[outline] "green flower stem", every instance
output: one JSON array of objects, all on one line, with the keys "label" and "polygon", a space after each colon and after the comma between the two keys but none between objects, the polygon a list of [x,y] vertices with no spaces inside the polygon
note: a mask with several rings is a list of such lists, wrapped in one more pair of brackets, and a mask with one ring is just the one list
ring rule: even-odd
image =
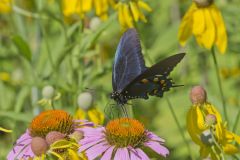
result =
[{"label": "green flower stem", "polygon": [[[220,156],[221,158],[219,159],[224,160],[225,160],[224,154],[224,150],[223,152],[222,148],[218,143],[214,135],[214,129],[212,126],[210,129],[211,136],[213,140],[214,144],[221,152]],[[213,146],[212,148],[213,152],[217,155],[215,156],[219,156],[217,152]]]},{"label": "green flower stem", "polygon": [[240,109],[239,109],[236,120],[235,121],[233,128],[233,132],[236,132],[238,125],[238,124],[240,117]]},{"label": "green flower stem", "polygon": [[215,68],[217,77],[218,84],[221,96],[223,109],[223,113],[226,121],[229,123],[227,114],[226,105],[226,104],[223,92],[221,80],[219,73],[219,69],[218,64],[215,53],[214,47],[212,47],[211,51],[213,58]]},{"label": "green flower stem", "polygon": [[191,149],[187,140],[185,136],[184,131],[181,126],[177,118],[176,113],[175,113],[173,108],[171,104],[169,99],[168,98],[167,96],[166,98],[167,102],[172,115],[177,125],[179,131],[184,141],[184,143],[185,143],[188,150],[188,152],[190,155],[192,160],[194,160],[194,157],[191,151]]}]

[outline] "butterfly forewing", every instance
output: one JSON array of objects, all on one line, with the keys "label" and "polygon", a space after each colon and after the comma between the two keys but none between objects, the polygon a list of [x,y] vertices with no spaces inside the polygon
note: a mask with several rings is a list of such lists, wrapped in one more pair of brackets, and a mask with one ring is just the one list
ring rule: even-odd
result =
[{"label": "butterfly forewing", "polygon": [[114,63],[113,67],[112,82],[113,90],[119,92],[120,92],[132,81],[138,76],[146,70],[145,63],[141,52],[141,48],[139,39],[137,33],[135,29],[130,29],[126,32],[125,32],[120,41],[116,51]]}]

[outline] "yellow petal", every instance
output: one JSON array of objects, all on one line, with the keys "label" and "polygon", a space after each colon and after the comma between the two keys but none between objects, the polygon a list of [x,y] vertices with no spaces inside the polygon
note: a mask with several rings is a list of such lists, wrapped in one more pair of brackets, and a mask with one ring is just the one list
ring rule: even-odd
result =
[{"label": "yellow petal", "polygon": [[232,144],[227,144],[223,146],[223,149],[226,154],[235,154],[240,152],[239,148],[238,148]]},{"label": "yellow petal", "polygon": [[82,120],[87,118],[86,115],[85,111],[83,109],[79,108],[78,108],[77,112],[76,112],[74,117],[75,119],[79,119]]},{"label": "yellow petal", "polygon": [[210,148],[207,147],[203,145],[200,147],[200,154],[201,158],[207,158],[210,152]]},{"label": "yellow petal", "polygon": [[195,109],[195,116],[194,114],[195,121],[193,122],[197,123],[195,125],[199,131],[200,133],[208,128],[207,127],[205,124],[205,121],[204,116],[200,108],[200,106],[196,106]]},{"label": "yellow petal", "polygon": [[[88,1],[84,1],[82,4],[82,8],[83,12],[87,12],[91,10],[92,8],[92,0],[86,0]],[[70,2],[69,1],[69,3],[70,3]]]},{"label": "yellow petal", "polygon": [[89,120],[96,124],[100,124],[99,125],[103,124],[104,120],[104,114],[96,108],[93,108],[89,110],[88,113]]},{"label": "yellow petal", "polygon": [[0,13],[9,13],[10,12],[12,8],[12,3],[11,5],[12,1],[13,0],[0,0]]},{"label": "yellow petal", "polygon": [[205,24],[205,28],[206,27],[204,32],[203,33],[201,37],[201,43],[205,48],[210,49],[211,49],[215,40],[215,33],[216,29],[211,16],[210,11],[208,8],[205,8],[203,9],[205,21],[206,26]]},{"label": "yellow petal", "polygon": [[187,129],[189,133],[189,134],[194,142],[199,145],[203,144],[202,143],[199,138],[198,133],[198,129],[197,131],[194,123],[195,119],[194,115],[195,116],[194,112],[195,112],[193,107],[191,107],[188,112],[187,115]]},{"label": "yellow petal", "polygon": [[143,1],[139,0],[138,2],[138,6],[144,9],[149,12],[153,11],[152,10],[152,9],[148,4]]},{"label": "yellow petal", "polygon": [[123,6],[123,11],[124,19],[126,23],[128,28],[132,28],[133,26],[133,20],[129,9],[130,9],[128,5],[124,3]]},{"label": "yellow petal", "polygon": [[139,9],[136,3],[137,2],[130,2],[130,7],[135,21],[137,22],[139,19],[139,14],[140,16],[139,12]]},{"label": "yellow petal", "polygon": [[80,160],[80,159],[77,152],[71,149],[68,149],[69,157],[71,160]]},{"label": "yellow petal", "polygon": [[209,103],[205,103],[204,106],[204,108],[207,112],[207,114],[212,114],[216,116],[217,122],[218,123],[222,123],[222,118],[220,114],[214,105],[213,105]]},{"label": "yellow petal", "polygon": [[97,16],[101,15],[102,9],[102,3],[101,5],[102,1],[100,0],[94,0],[95,9],[96,11],[96,15],[99,15]]},{"label": "yellow petal", "polygon": [[11,130],[5,129],[1,127],[0,126],[0,131],[8,133],[11,133],[13,131]]},{"label": "yellow petal", "polygon": [[119,2],[118,6],[117,4],[118,14],[118,18],[120,25],[124,28],[126,28],[126,24],[124,19],[123,8],[123,3]]},{"label": "yellow petal", "polygon": [[192,15],[196,9],[196,5],[194,4],[193,3],[186,13],[183,18],[180,25],[178,33],[178,37],[180,45],[185,46],[187,39],[191,36],[192,32],[192,21],[193,23]]},{"label": "yellow petal", "polygon": [[194,35],[199,35],[203,33],[205,28],[204,15],[203,10],[201,9],[196,10],[193,14],[193,26],[192,31]]},{"label": "yellow petal", "polygon": [[139,10],[139,16],[141,20],[145,23],[147,23],[147,20],[145,16],[142,12],[143,11]]},{"label": "yellow petal", "polygon": [[227,37],[226,28],[221,14],[217,7],[214,4],[211,10],[211,12],[215,25],[217,26],[216,29],[216,41],[215,43],[221,53],[225,53],[227,46]]}]

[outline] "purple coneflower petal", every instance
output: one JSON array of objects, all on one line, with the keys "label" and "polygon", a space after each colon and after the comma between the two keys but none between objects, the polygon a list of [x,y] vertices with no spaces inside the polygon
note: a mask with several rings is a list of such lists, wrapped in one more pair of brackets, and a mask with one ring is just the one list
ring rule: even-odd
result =
[{"label": "purple coneflower petal", "polygon": [[141,149],[137,148],[138,149],[135,149],[138,154],[141,158],[141,160],[151,160],[149,158]]},{"label": "purple coneflower petal", "polygon": [[150,141],[143,143],[148,147],[155,151],[157,153],[165,157],[169,154],[169,150],[168,149],[157,142],[153,141]]},{"label": "purple coneflower petal", "polygon": [[80,145],[81,145],[83,146],[80,146],[79,151],[80,152],[81,152],[87,149],[92,146],[97,144],[105,140],[106,139],[95,139],[97,140],[90,143],[85,143],[84,146],[81,142],[80,140]]},{"label": "purple coneflower petal", "polygon": [[136,149],[129,149],[130,159],[131,160],[142,160],[141,156],[138,155],[137,151],[134,150]]},{"label": "purple coneflower petal", "polygon": [[102,137],[91,137],[84,139],[80,140],[80,144],[83,145],[96,141],[102,139],[103,140],[106,138]]},{"label": "purple coneflower petal", "polygon": [[85,151],[87,156],[89,160],[93,160],[107,150],[110,146],[107,142],[102,142],[104,143],[100,143],[96,145],[93,147],[92,147]]},{"label": "purple coneflower petal", "polygon": [[95,136],[103,135],[104,128],[102,127],[98,128],[83,128],[82,131],[84,132],[84,136],[86,137],[90,137]]},{"label": "purple coneflower petal", "polygon": [[32,137],[30,135],[28,129],[17,141],[15,145],[14,144],[13,148],[8,155],[7,158],[9,160],[16,159],[14,158],[21,159],[22,157],[26,157],[26,156],[30,157],[34,157],[34,154],[31,149],[31,144],[30,146],[32,139]]},{"label": "purple coneflower petal", "polygon": [[126,148],[118,148],[115,154],[114,159],[115,160],[129,160],[130,157],[129,156],[128,149]]},{"label": "purple coneflower petal", "polygon": [[158,141],[161,142],[165,142],[165,140],[159,137],[152,132],[147,131],[147,137],[151,139],[152,140]]},{"label": "purple coneflower petal", "polygon": [[111,160],[112,155],[114,147],[114,146],[111,147],[107,149],[107,150],[103,155],[101,159],[102,160]]}]

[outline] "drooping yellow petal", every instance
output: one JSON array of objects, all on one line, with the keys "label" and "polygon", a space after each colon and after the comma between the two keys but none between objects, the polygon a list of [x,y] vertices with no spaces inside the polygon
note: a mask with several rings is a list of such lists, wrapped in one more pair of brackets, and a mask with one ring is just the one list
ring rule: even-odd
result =
[{"label": "drooping yellow petal", "polygon": [[136,3],[137,2],[132,2],[131,0],[130,5],[131,11],[133,15],[135,21],[137,22],[139,20],[140,12],[139,14],[139,9]]},{"label": "drooping yellow petal", "polygon": [[128,28],[132,28],[133,26],[133,18],[132,17],[129,9],[130,9],[128,5],[124,3],[123,6],[123,12],[124,18]]},{"label": "drooping yellow petal", "polygon": [[185,46],[187,39],[191,36],[192,32],[192,21],[193,23],[192,15],[196,9],[196,5],[194,4],[191,5],[191,6],[184,16],[181,22],[178,33],[178,37],[180,45]]},{"label": "drooping yellow petal", "polygon": [[199,145],[203,144],[202,143],[199,138],[198,133],[198,129],[197,131],[194,123],[195,118],[194,120],[194,112],[195,112],[193,107],[191,107],[188,112],[187,115],[187,129],[189,133],[189,134],[194,142]]},{"label": "drooping yellow petal", "polygon": [[140,20],[141,20],[145,23],[147,23],[147,20],[145,16],[142,12],[143,11],[139,10],[139,14]]},{"label": "drooping yellow petal", "polygon": [[204,15],[205,21],[205,25],[206,23],[205,27],[206,27],[204,32],[202,34],[201,39],[201,43],[205,48],[210,49],[211,49],[214,43],[216,35],[215,33],[216,31],[215,26],[213,22],[212,15],[211,17],[210,10],[207,8],[203,8]]},{"label": "drooping yellow petal", "polygon": [[200,106],[196,106],[195,109],[195,115],[194,116],[196,120],[195,121],[196,124],[195,125],[197,128],[199,133],[200,133],[208,128],[207,127],[205,124],[205,121],[204,116],[200,108]]},{"label": "drooping yellow petal", "polygon": [[12,1],[13,0],[0,0],[0,13],[9,13],[12,9],[12,3],[11,5]]},{"label": "drooping yellow petal", "polygon": [[205,28],[204,14],[203,9],[200,9],[196,10],[193,14],[193,24],[192,31],[194,35],[200,35],[204,32]]},{"label": "drooping yellow petal", "polygon": [[82,120],[87,118],[86,115],[85,111],[83,109],[79,108],[78,108],[77,112],[75,114],[74,118],[77,119],[81,119]]},{"label": "drooping yellow petal", "polygon": [[101,5],[102,1],[100,0],[94,0],[95,9],[96,11],[96,15],[99,15],[97,16],[101,15],[102,9],[102,3]]},{"label": "drooping yellow petal", "polygon": [[216,116],[217,122],[218,123],[222,123],[222,118],[220,114],[217,110],[215,106],[209,103],[204,103],[204,109],[206,110],[207,114],[212,114]]},{"label": "drooping yellow petal", "polygon": [[104,114],[96,108],[93,108],[89,110],[88,113],[89,120],[96,124],[100,125],[103,124],[104,120]]},{"label": "drooping yellow petal", "polygon": [[152,9],[148,4],[141,0],[138,1],[138,6],[141,8],[145,9],[146,11],[151,12],[152,10]]},{"label": "drooping yellow petal", "polygon": [[126,28],[126,25],[124,20],[123,7],[123,3],[119,2],[118,6],[117,4],[118,14],[118,18],[120,25],[124,28]]},{"label": "drooping yellow petal", "polygon": [[81,160],[80,157],[79,157],[77,152],[71,149],[68,149],[69,158],[72,160]]},{"label": "drooping yellow petal", "polygon": [[0,131],[8,133],[11,133],[13,131],[11,130],[5,129],[1,127],[0,126]]},{"label": "drooping yellow petal", "polygon": [[210,148],[205,146],[206,145],[202,145],[200,148],[200,154],[201,158],[207,158],[210,152]]},{"label": "drooping yellow petal", "polygon": [[92,1],[93,0],[86,0],[88,1],[84,1],[82,4],[82,8],[83,12],[87,12],[91,10],[92,8],[92,4],[93,6]]},{"label": "drooping yellow petal", "polygon": [[227,46],[227,37],[226,28],[221,14],[217,7],[214,5],[213,4],[211,11],[212,16],[216,27],[216,41],[215,43],[217,47],[221,53],[225,53]]},{"label": "drooping yellow petal", "polygon": [[235,154],[240,152],[240,149],[235,146],[232,144],[227,144],[223,146],[223,149],[226,154]]}]

